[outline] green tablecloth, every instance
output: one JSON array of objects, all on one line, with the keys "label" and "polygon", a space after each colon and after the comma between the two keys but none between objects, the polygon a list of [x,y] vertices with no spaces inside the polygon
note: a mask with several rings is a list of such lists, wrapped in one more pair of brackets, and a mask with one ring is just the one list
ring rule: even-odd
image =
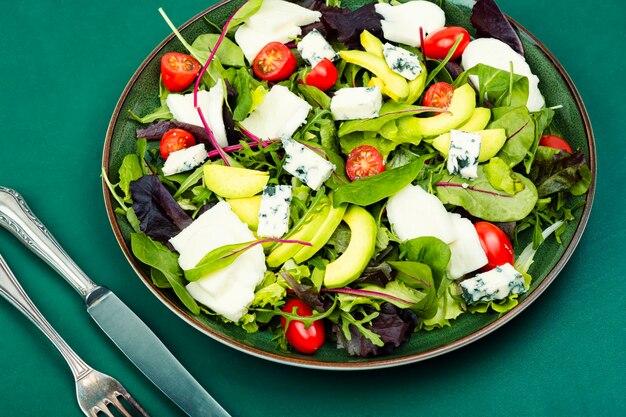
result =
[{"label": "green tablecloth", "polygon": [[[309,370],[275,364],[227,348],[186,325],[158,301],[137,278],[117,246],[104,210],[99,173],[103,141],[111,112],[125,84],[141,61],[170,32],[155,9],[162,5],[178,25],[211,4],[189,0],[80,2],[76,0],[57,2],[25,1],[4,2],[1,14],[0,112],[4,127],[0,139],[0,184],[18,189],[67,250],[93,279],[110,287],[142,317],[197,379],[235,416],[448,416],[527,415],[580,416],[625,414],[624,249],[623,207],[626,158],[623,153],[625,103],[623,81],[624,3],[614,0],[594,2],[499,0],[503,10],[524,25],[548,46],[571,75],[585,102],[594,127],[600,168],[593,214],[573,258],[544,295],[505,327],[462,349],[422,363],[387,370],[347,373]],[[0,250],[42,312],[83,358],[96,368],[120,379],[154,416],[181,416],[181,412],[136,370],[89,318],[78,295],[59,277],[5,231],[0,231]],[[27,320],[5,302],[0,302],[1,337],[0,416],[79,416],[70,371],[49,343]]]}]

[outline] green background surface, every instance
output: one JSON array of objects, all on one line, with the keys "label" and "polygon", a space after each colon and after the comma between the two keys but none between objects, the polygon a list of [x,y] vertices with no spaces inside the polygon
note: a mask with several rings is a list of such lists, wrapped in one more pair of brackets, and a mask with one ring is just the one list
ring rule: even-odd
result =
[{"label": "green background surface", "polygon": [[[580,91],[594,127],[599,165],[594,209],[584,235],[571,260],[548,290],[518,317],[494,333],[460,350],[417,364],[376,371],[344,372],[306,370],[261,360],[221,345],[185,324],[157,300],[133,273],[116,242],[105,213],[99,177],[102,147],[109,118],[128,79],[144,58],[170,32],[155,9],[162,5],[176,24],[181,24],[212,4],[190,0],[113,0],[98,2],[28,0],[3,3],[1,18],[0,112],[4,127],[0,140],[0,184],[18,190],[74,259],[96,281],[115,291],[154,331],[208,391],[234,416],[476,416],[499,415],[599,416],[626,414],[625,309],[624,226],[622,220],[625,201],[626,159],[623,152],[624,116],[623,58],[617,58],[626,39],[623,23],[626,7],[622,1],[583,2],[499,0],[500,7],[538,37],[563,64]],[[62,279],[5,231],[0,229],[0,250],[37,306],[75,350],[94,367],[119,379],[153,416],[180,416],[184,415],[136,370],[89,318],[79,297]],[[74,386],[68,367],[43,336],[10,305],[0,301],[0,416],[81,416],[75,399]]]}]

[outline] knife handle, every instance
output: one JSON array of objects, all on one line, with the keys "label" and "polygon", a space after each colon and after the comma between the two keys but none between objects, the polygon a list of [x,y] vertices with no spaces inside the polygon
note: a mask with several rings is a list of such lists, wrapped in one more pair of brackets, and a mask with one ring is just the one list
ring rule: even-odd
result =
[{"label": "knife handle", "polygon": [[14,190],[0,186],[0,225],[10,232],[32,251],[46,262],[66,280],[84,299],[98,287],[74,262],[62,248],[41,221],[36,217],[20,194]]}]

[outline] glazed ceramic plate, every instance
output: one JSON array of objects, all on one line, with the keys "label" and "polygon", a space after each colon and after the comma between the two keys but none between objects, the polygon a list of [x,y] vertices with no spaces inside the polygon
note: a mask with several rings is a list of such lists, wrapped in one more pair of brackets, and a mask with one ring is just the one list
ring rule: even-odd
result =
[{"label": "glazed ceramic plate", "polygon": [[[530,270],[533,280],[530,290],[520,298],[520,303],[506,314],[463,314],[449,327],[428,332],[423,331],[413,335],[410,341],[388,355],[369,359],[351,357],[328,342],[313,356],[282,352],[277,349],[269,332],[249,334],[240,328],[207,316],[196,317],[188,313],[172,292],[155,287],[145,269],[133,256],[130,250],[129,235],[132,230],[124,217],[114,213],[115,203],[104,185],[105,204],[113,230],[122,250],[139,277],[155,296],[184,321],[216,340],[241,351],[269,360],[303,367],[350,370],[389,367],[420,361],[454,350],[480,338],[500,327],[522,312],[529,304],[538,298],[556,277],[571,256],[582,234],[591,210],[595,184],[596,162],[593,136],[587,113],[576,89],[565,71],[550,52],[542,44],[520,25],[512,21],[519,31],[526,53],[526,57],[533,71],[541,80],[540,87],[547,101],[547,106],[563,105],[556,113],[555,122],[573,147],[582,149],[586,155],[594,178],[587,196],[577,197],[585,203],[575,214],[577,219],[569,223],[561,245],[550,239],[542,245]],[[171,35],[166,39],[149,55],[131,78],[116,107],[111,120],[104,145],[103,164],[112,182],[118,182],[118,171],[124,155],[135,152],[135,130],[141,126],[128,115],[129,109],[137,114],[147,114],[159,106],[157,82],[159,77],[161,55],[170,51],[184,51],[183,46]],[[209,16],[211,21],[222,24],[243,0],[233,0],[220,3],[188,21],[180,30],[188,41],[212,29],[204,17]],[[472,0],[446,0],[444,4],[448,24],[469,27]],[[365,4],[368,0],[348,0],[343,3],[354,7]],[[520,242],[519,248],[523,248],[529,240]]]}]

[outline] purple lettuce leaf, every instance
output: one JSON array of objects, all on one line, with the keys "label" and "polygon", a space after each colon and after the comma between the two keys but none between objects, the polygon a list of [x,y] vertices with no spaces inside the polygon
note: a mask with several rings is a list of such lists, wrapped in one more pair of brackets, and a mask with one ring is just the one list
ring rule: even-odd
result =
[{"label": "purple lettuce leaf", "polygon": [[371,324],[366,324],[364,327],[378,335],[385,344],[382,346],[376,346],[367,338],[361,333],[355,325],[351,324],[349,326],[351,337],[350,341],[346,338],[339,324],[333,325],[333,331],[337,338],[337,346],[343,348],[352,356],[368,357],[391,353],[395,349],[405,342],[409,340],[413,331],[418,323],[418,318],[412,311],[400,309],[389,303],[384,303],[381,307],[379,316],[372,320]]},{"label": "purple lettuce leaf", "polygon": [[145,138],[148,140],[160,140],[164,133],[172,129],[178,128],[183,129],[192,134],[197,141],[204,144],[209,149],[214,149],[205,130],[203,127],[172,120],[170,121],[157,121],[145,127],[136,130],[136,138]]},{"label": "purple lettuce leaf", "polygon": [[586,162],[584,154],[580,151],[577,151],[572,154],[564,151],[558,151],[551,148],[539,147],[531,171],[531,178],[537,185],[537,190],[539,197],[544,197],[557,192],[568,190],[582,179],[581,170]]},{"label": "purple lettuce leaf", "polygon": [[393,280],[395,275],[395,272],[388,263],[384,262],[378,265],[366,267],[361,276],[354,281],[357,284],[372,284],[377,285],[383,287],[389,282]]},{"label": "purple lettuce leaf", "polygon": [[287,283],[293,290],[299,299],[313,309],[319,312],[323,312],[327,310],[322,298],[315,287],[299,283],[296,279],[294,279],[290,273],[286,271],[281,271],[280,274]]},{"label": "purple lettuce leaf", "polygon": [[524,50],[520,38],[510,22],[497,5],[494,0],[478,0],[475,4],[473,8],[472,14],[470,19],[472,24],[477,29],[477,37],[490,37],[498,39],[511,47],[515,51],[523,56]]},{"label": "purple lettuce leaf", "polygon": [[153,239],[168,245],[168,240],[179,233],[183,229],[192,223],[192,219],[185,213],[156,175],[145,175],[139,179],[130,183],[130,191],[133,203],[132,207],[140,223],[140,230]]}]

